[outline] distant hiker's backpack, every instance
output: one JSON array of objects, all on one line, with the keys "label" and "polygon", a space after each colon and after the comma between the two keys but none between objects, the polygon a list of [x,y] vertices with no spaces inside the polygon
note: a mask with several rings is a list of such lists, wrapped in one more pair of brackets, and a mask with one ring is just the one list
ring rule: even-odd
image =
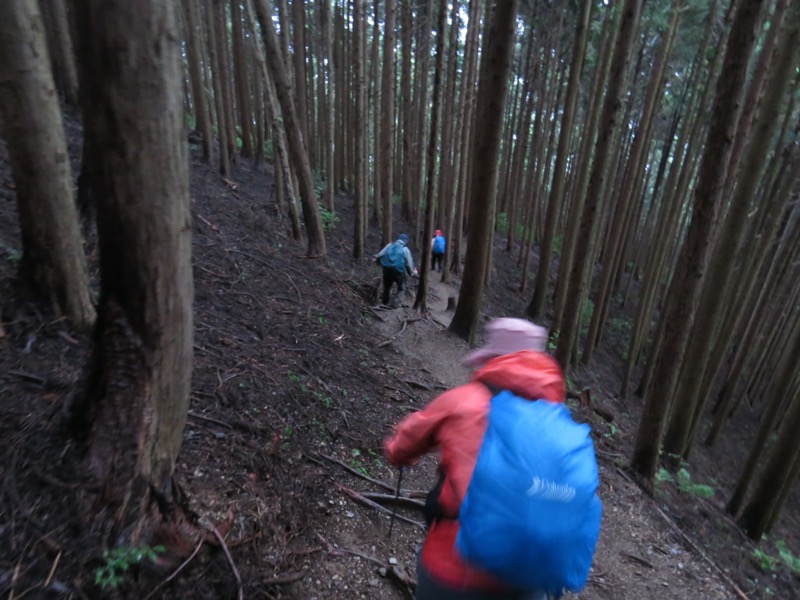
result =
[{"label": "distant hiker's backpack", "polygon": [[588,426],[574,422],[566,406],[542,400],[530,401],[516,396],[507,390],[494,395],[491,401],[487,427],[472,476],[459,513],[460,526],[456,541],[457,550],[465,560],[487,571],[511,587],[559,595],[564,591],[580,591],[586,583],[600,528],[601,504],[596,492],[598,481],[597,464]]},{"label": "distant hiker's backpack", "polygon": [[400,273],[405,272],[405,261],[404,246],[399,243],[395,242],[390,244],[386,251],[380,258],[380,263],[383,267],[392,269]]},{"label": "distant hiker's backpack", "polygon": [[442,236],[436,236],[433,240],[432,252],[436,254],[443,254],[445,251],[445,238]]}]

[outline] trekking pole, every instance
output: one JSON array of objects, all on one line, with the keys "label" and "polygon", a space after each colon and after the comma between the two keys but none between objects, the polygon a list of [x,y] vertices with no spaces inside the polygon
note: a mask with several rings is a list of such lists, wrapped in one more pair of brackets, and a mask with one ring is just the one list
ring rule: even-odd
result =
[{"label": "trekking pole", "polygon": [[391,515],[390,520],[390,525],[387,537],[391,538],[393,527],[395,520],[398,502],[400,493],[401,485],[404,469],[403,467],[400,467],[398,477],[397,484],[396,488],[395,501]]}]

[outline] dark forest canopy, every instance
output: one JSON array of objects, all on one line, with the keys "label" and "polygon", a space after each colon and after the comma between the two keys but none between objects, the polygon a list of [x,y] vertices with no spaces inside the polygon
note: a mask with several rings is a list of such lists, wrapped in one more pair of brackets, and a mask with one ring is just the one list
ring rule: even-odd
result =
[{"label": "dark forest canopy", "polygon": [[[94,329],[86,399],[76,404],[72,428],[89,447],[94,474],[108,479],[104,493],[116,503],[109,527],[115,534],[145,520],[141,490],[167,505],[188,402],[192,339],[192,291],[186,137],[226,180],[238,161],[274,168],[274,205],[284,227],[311,260],[327,258],[326,234],[337,220],[337,195],[353,197],[352,257],[369,257],[368,228],[379,228],[384,245],[396,238],[396,219],[404,221],[422,263],[415,310],[426,313],[432,231],[442,228],[449,239],[441,282],[464,276],[451,331],[474,342],[497,251],[514,258],[526,316],[550,327],[550,349],[566,371],[590,364],[613,330],[625,360],[618,397],[641,396],[644,406],[628,468],[650,489],[658,473],[680,473],[695,452],[719,442],[732,415],[747,406],[759,414],[759,429],[725,509],[754,541],[775,527],[800,469],[800,201],[800,4],[795,0],[525,0],[497,3],[484,0],[395,1],[183,0],[179,3],[145,2],[134,11],[124,0],[62,0],[9,0],[0,11],[0,119],[16,186],[22,245],[18,279],[78,330]],[[61,108],[82,115],[83,151],[77,193],[73,190],[61,120]],[[126,443],[140,454],[120,473],[101,454],[123,451],[113,430],[122,408],[130,414]],[[81,237],[89,224],[98,226],[100,295],[91,288]],[[610,316],[621,306],[630,311],[627,319]],[[502,234],[504,248],[493,245],[494,233]]]}]

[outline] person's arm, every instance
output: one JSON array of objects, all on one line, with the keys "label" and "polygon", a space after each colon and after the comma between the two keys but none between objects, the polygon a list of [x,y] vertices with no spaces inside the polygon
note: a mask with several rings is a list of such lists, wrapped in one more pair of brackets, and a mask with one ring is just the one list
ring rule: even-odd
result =
[{"label": "person's arm", "polygon": [[402,466],[411,464],[419,457],[435,449],[438,444],[437,434],[441,426],[448,418],[457,404],[463,391],[457,391],[457,387],[440,395],[421,410],[408,416],[395,427],[392,435],[384,441],[384,450],[388,463],[397,466]]},{"label": "person's arm", "polygon": [[406,268],[409,275],[413,275],[415,270],[413,258],[410,250],[407,246],[404,249],[404,254],[406,262]]},{"label": "person's arm", "polygon": [[384,248],[380,250],[378,254],[375,255],[376,258],[379,258],[385,254],[391,244],[387,244]]}]

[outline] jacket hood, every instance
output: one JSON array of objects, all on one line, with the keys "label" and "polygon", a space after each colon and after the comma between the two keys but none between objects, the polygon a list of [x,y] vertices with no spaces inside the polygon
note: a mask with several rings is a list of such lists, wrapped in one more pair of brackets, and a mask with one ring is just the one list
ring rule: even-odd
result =
[{"label": "jacket hood", "polygon": [[554,402],[563,402],[566,394],[566,388],[562,371],[560,367],[553,357],[543,352],[526,350],[518,352],[507,354],[491,359],[472,374],[472,380],[510,391],[519,396],[532,400],[542,399]]}]

